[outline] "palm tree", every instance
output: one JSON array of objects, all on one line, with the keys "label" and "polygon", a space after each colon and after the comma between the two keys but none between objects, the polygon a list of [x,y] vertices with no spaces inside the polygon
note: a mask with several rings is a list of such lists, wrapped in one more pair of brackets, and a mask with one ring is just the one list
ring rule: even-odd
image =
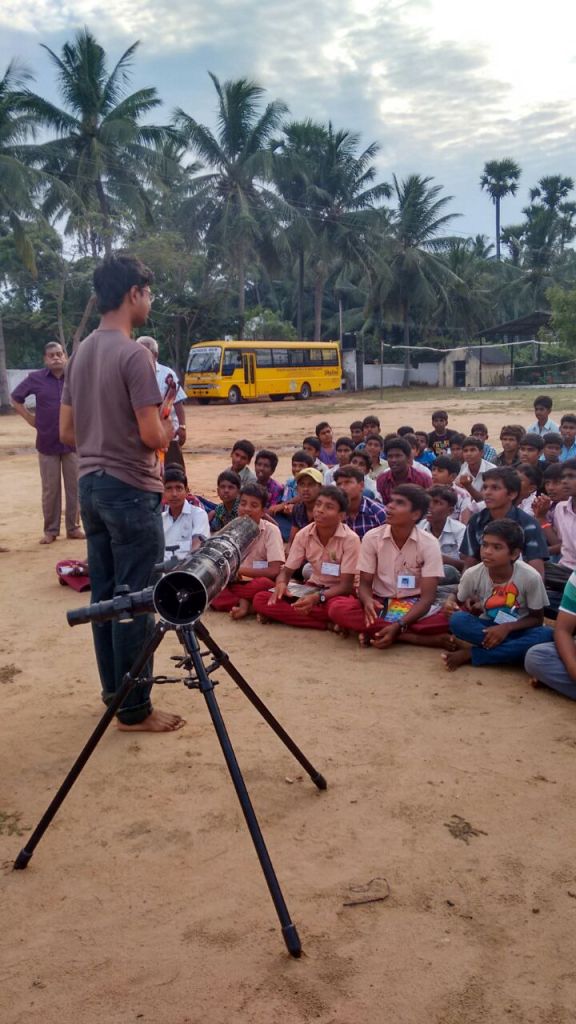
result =
[{"label": "palm tree", "polygon": [[505,158],[499,161],[495,160],[486,162],[480,180],[480,187],[488,192],[495,206],[496,216],[496,258],[500,261],[500,204],[503,197],[516,194],[518,187],[517,183],[521,173],[519,165],[510,158]]},{"label": "palm tree", "polygon": [[261,101],[265,91],[255,82],[243,79],[221,83],[216,76],[210,73],[218,97],[217,130],[216,134],[179,108],[175,111],[174,122],[194,152],[210,170],[196,178],[196,196],[183,208],[202,229],[206,245],[216,258],[232,267],[237,282],[239,337],[243,334],[245,311],[246,274],[250,259],[265,264],[275,261],[280,215],[287,212],[285,206],[269,186],[273,178],[273,155],[269,144],[288,108],[280,101],[269,102],[261,111]]},{"label": "palm tree", "polygon": [[409,384],[410,356],[410,326],[412,310],[416,308],[423,312],[431,311],[439,302],[448,303],[447,286],[459,280],[456,274],[451,271],[442,255],[447,239],[441,236],[441,230],[459,214],[443,212],[453,197],[440,195],[443,186],[431,184],[433,178],[411,175],[400,183],[394,175],[393,182],[397,205],[391,225],[391,234],[387,242],[387,260],[390,278],[383,298],[383,306],[401,317],[403,328],[403,342],[405,347],[404,386]]},{"label": "palm tree", "polygon": [[38,121],[56,133],[57,138],[37,146],[33,155],[36,165],[67,185],[70,193],[64,200],[59,190],[49,189],[44,205],[46,216],[68,215],[65,231],[79,236],[85,250],[96,257],[103,248],[106,255],[110,255],[114,239],[130,216],[148,217],[151,208],[146,186],[161,184],[165,164],[162,148],[174,138],[173,128],[144,124],[142,119],[161,104],[155,88],[144,88],[126,96],[126,88],[134,55],[139,44],[135,43],[124,52],[112,70],[108,70],[105,51],[87,28],[78,32],[73,43],[66,42],[59,56],[48,47],[44,46],[57,72],[57,82],[65,108],[59,108],[38,95],[28,94]]}]

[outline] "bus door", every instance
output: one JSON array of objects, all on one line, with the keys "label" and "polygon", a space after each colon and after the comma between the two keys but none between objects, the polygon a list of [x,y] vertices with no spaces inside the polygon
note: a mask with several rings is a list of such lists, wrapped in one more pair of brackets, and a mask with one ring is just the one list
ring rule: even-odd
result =
[{"label": "bus door", "polygon": [[244,398],[252,398],[256,397],[256,366],[254,353],[249,352],[243,354],[242,358],[243,362],[244,386]]}]

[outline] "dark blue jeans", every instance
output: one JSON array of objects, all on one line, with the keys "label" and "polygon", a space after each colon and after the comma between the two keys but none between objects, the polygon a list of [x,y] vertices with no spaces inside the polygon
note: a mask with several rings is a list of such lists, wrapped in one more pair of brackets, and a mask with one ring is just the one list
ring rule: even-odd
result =
[{"label": "dark blue jeans", "polygon": [[[154,564],[163,559],[164,537],[161,516],[161,494],[137,489],[102,471],[80,477],[79,486],[81,514],[87,541],[92,600],[96,602],[111,599],[117,586],[127,585],[131,591],[140,590],[148,585]],[[140,615],[130,622],[109,622],[93,625],[93,637],[104,702],[109,703],[121,685],[123,678],[152,632],[154,621],[153,615]],[[144,720],[151,713],[150,684],[135,686],[122,704],[118,717],[124,724],[134,724]],[[148,675],[153,671],[151,661],[144,673]]]},{"label": "dark blue jeans", "polygon": [[484,630],[494,624],[491,620],[477,617],[465,611],[459,611],[450,616],[450,631],[458,638],[472,645],[471,661],[474,666],[487,665],[522,664],[529,649],[535,645],[550,642],[553,638],[553,631],[547,627],[533,627],[513,632],[500,644],[493,648],[483,649]]}]

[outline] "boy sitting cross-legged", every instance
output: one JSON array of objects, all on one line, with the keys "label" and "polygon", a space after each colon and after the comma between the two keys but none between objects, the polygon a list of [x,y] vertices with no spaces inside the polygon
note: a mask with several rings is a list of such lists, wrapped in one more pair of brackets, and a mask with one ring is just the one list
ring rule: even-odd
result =
[{"label": "boy sitting cross-legged", "polygon": [[553,630],[542,626],[543,610],[548,604],[548,597],[540,574],[520,558],[524,542],[523,530],[517,523],[507,519],[499,519],[489,523],[484,530],[481,543],[481,563],[465,571],[458,586],[457,599],[447,602],[446,611],[458,608],[450,617],[450,630],[461,644],[459,649],[442,655],[447,668],[452,671],[468,663],[478,666],[512,664],[522,664],[529,649],[534,645],[550,642],[553,638]]},{"label": "boy sitting cross-legged", "polygon": [[358,597],[344,597],[332,602],[329,612],[330,620],[344,632],[349,630],[359,633],[362,645],[371,643],[378,648],[387,648],[398,642],[432,646],[445,646],[450,643],[447,617],[435,604],[438,581],[444,574],[441,549],[438,540],[430,534],[418,528],[418,524],[428,511],[429,501],[426,491],[417,485],[407,484],[393,488],[387,508],[387,523],[368,532],[362,540],[359,564],[360,578]]},{"label": "boy sitting cross-legged", "polygon": [[[253,605],[263,622],[272,620],[299,627],[326,630],[329,622],[328,613],[334,599],[352,592],[360,550],[360,540],[343,522],[349,505],[346,495],[335,486],[321,487],[314,508],[314,522],[300,530],[294,538],[284,567],[278,575],[273,594],[262,592],[254,597]],[[311,569],[308,585],[295,586],[291,581],[294,572],[306,564],[310,563]]]},{"label": "boy sitting cross-legged", "polygon": [[257,593],[270,590],[284,563],[284,548],[279,528],[271,522],[263,518],[267,496],[266,489],[258,484],[248,484],[240,491],[239,515],[251,518],[259,527],[259,535],[247,550],[235,580],[231,582],[212,600],[211,607],[217,611],[228,611],[233,619],[240,619],[249,615],[252,609],[252,600]]}]

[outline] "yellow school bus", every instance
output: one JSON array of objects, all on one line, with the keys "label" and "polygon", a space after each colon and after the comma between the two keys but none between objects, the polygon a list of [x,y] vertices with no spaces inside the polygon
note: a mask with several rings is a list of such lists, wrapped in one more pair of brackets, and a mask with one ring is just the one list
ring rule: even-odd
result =
[{"label": "yellow school bus", "polygon": [[206,405],[211,399],[224,399],[231,404],[268,395],[275,402],[291,395],[300,400],[308,400],[313,393],[340,389],[342,378],[341,358],[339,344],[335,342],[221,341],[210,341],[193,344],[189,353],[184,386],[188,396]]}]

